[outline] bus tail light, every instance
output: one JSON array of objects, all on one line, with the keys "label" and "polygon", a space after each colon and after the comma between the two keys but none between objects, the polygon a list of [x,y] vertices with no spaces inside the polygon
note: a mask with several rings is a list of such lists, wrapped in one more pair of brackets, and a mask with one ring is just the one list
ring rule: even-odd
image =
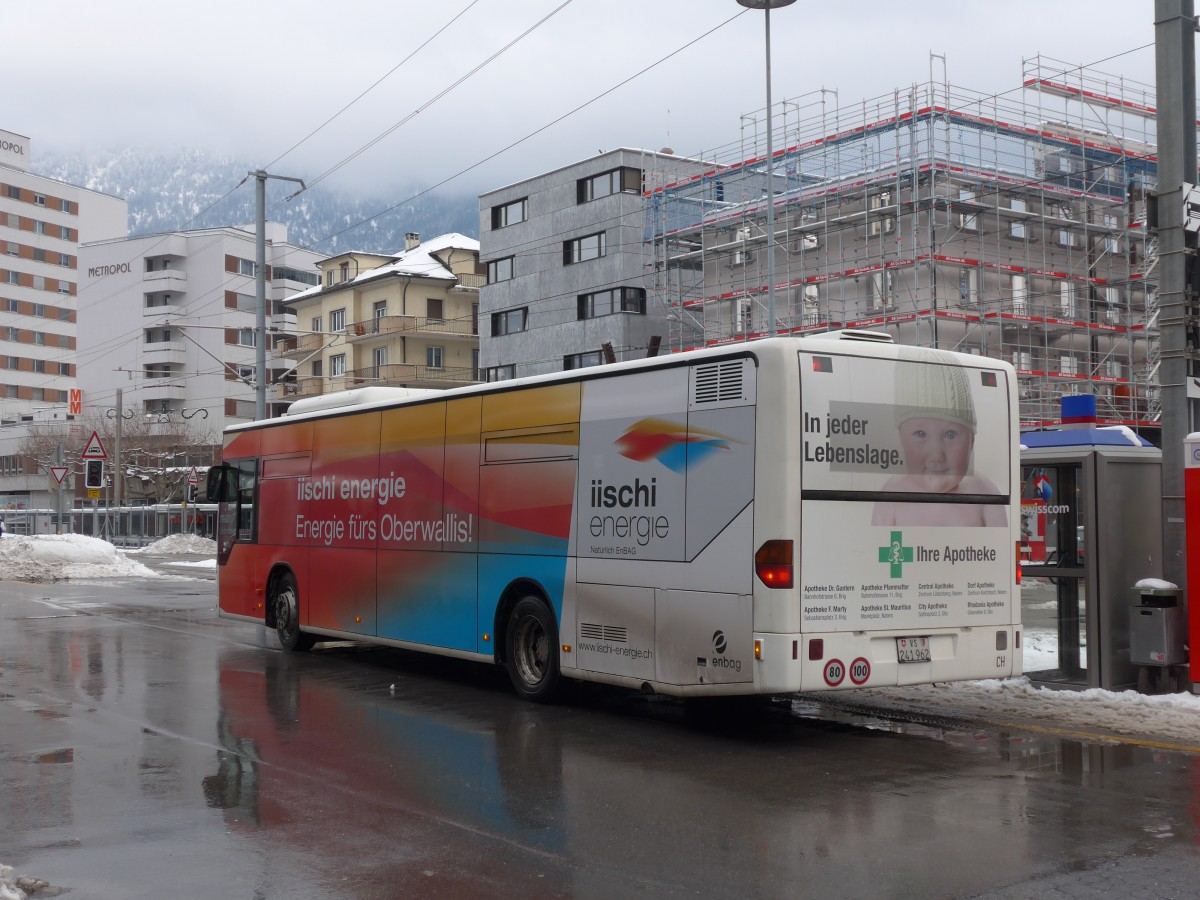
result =
[{"label": "bus tail light", "polygon": [[1016,546],[1015,561],[1015,582],[1019,587],[1021,583],[1022,571],[1022,547],[1020,542],[1017,542]]},{"label": "bus tail light", "polygon": [[755,554],[755,568],[756,574],[763,584],[770,588],[787,589],[794,587],[793,560],[793,541],[780,539],[766,541]]}]

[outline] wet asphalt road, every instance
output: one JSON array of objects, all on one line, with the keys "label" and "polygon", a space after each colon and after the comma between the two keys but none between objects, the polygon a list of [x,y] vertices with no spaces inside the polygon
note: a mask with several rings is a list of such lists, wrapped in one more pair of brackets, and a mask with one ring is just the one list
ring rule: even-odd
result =
[{"label": "wet asphalt road", "polygon": [[540,707],[517,701],[502,674],[482,666],[391,650],[338,646],[299,656],[284,654],[262,629],[215,618],[212,574],[195,581],[0,584],[0,862],[78,898],[705,897],[1191,897],[1200,894],[1200,757],[977,728],[885,723],[826,710],[811,701],[780,700],[749,710],[709,709],[590,687],[560,706]]}]

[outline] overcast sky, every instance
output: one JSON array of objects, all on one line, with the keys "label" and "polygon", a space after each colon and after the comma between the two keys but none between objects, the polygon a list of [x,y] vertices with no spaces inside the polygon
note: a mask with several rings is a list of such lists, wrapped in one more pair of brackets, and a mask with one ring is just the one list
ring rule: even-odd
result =
[{"label": "overcast sky", "polygon": [[[556,9],[560,10],[475,75],[329,177],[349,186],[433,185],[490,156],[715,28],[711,34],[575,115],[453,181],[447,190],[478,193],[617,146],[664,147],[689,155],[739,140],[741,114],[761,110],[765,100],[763,14],[724,0],[547,0],[448,0],[444,3],[354,0],[209,0],[199,3],[4,0],[5,71],[9,73],[0,127],[32,138],[34,166],[42,150],[197,147],[311,180],[383,134]],[[1153,83],[1153,38],[1153,0],[991,0],[858,0],[802,0],[771,15],[775,101],[823,88],[836,89],[842,108],[931,78],[931,53],[946,56],[950,83],[983,93],[1011,91],[1021,85],[1022,59],[1042,55]],[[285,152],[391,70],[461,11],[461,17],[336,120],[285,157]],[[935,62],[934,80],[942,81],[942,63]]]}]

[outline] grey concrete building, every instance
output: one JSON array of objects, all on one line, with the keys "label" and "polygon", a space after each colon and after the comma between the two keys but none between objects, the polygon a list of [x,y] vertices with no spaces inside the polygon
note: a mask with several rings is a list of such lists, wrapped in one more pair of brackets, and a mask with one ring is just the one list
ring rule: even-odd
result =
[{"label": "grey concrete building", "polygon": [[661,293],[647,290],[653,271],[653,256],[644,240],[648,211],[644,200],[645,172],[670,160],[673,169],[700,170],[700,163],[675,157],[671,153],[622,148],[486,193],[480,197],[480,258],[488,279],[480,294],[481,329],[480,361],[484,379],[492,381],[600,364],[606,359],[621,360],[645,357],[655,345],[667,349],[696,342],[697,334],[680,334],[681,317],[661,303]]}]

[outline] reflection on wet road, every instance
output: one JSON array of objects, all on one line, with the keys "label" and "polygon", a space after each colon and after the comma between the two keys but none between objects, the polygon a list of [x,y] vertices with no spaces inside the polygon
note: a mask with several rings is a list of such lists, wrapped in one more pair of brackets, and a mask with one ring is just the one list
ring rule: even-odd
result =
[{"label": "reflection on wet road", "polygon": [[[809,699],[713,708],[587,687],[562,706],[540,707],[516,700],[502,674],[484,667],[380,648],[334,647],[303,656],[281,654],[259,629],[214,618],[212,584],[152,585],[3,585],[0,630],[0,861],[82,897],[136,897],[191,896],[328,897],[894,896],[898,897],[1031,896],[1039,878],[1072,878],[1117,860],[1148,861],[1161,873],[1189,872],[1200,831],[1200,760],[1191,756],[928,723],[900,724],[825,709]],[[1124,897],[1119,871],[1105,882]]]}]

